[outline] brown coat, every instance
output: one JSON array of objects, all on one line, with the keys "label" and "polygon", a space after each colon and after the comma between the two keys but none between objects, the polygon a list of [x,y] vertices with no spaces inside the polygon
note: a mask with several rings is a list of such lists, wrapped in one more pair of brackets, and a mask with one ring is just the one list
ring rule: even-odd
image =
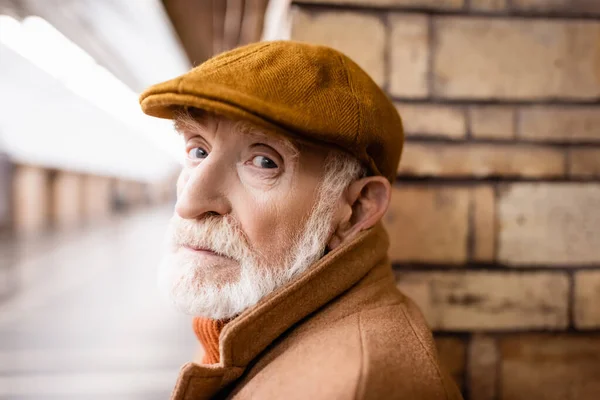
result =
[{"label": "brown coat", "polygon": [[245,399],[462,399],[458,389],[439,364],[431,334],[419,310],[411,300],[398,291],[387,254],[388,236],[380,223],[371,229],[360,233],[355,239],[323,257],[310,270],[288,285],[272,294],[225,326],[220,337],[220,364],[210,365],[186,364],[182,368],[172,399],[190,400],[214,398]]}]

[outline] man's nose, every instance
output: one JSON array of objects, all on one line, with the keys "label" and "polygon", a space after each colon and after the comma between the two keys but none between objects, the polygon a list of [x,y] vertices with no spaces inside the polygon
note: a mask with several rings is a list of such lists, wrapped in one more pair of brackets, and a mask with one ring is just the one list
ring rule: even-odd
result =
[{"label": "man's nose", "polygon": [[182,172],[181,181],[179,183],[182,187],[177,199],[175,207],[175,211],[181,218],[188,219],[198,219],[208,214],[214,214],[225,215],[230,212],[230,204],[225,189],[227,184],[226,173],[225,169],[214,159],[207,158],[191,170]]}]

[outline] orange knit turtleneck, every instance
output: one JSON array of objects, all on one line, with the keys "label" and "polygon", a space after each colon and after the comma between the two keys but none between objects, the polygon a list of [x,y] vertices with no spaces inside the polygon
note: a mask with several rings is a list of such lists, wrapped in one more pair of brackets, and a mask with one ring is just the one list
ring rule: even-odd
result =
[{"label": "orange knit turtleneck", "polygon": [[199,317],[195,317],[193,321],[193,326],[195,334],[203,347],[205,352],[202,362],[204,364],[214,364],[219,363],[220,359],[219,348],[219,336],[226,322],[221,320],[215,320]]}]

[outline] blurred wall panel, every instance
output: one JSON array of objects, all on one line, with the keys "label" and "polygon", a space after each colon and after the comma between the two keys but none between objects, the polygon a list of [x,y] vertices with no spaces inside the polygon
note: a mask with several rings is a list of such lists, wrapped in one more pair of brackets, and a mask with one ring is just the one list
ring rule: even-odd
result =
[{"label": "blurred wall panel", "polygon": [[11,186],[13,167],[8,155],[4,153],[0,150],[0,233],[8,231],[11,221],[12,206],[11,191]]},{"label": "blurred wall panel", "polygon": [[246,44],[260,40],[262,34],[265,16],[265,13],[269,0],[246,0],[245,3],[244,14],[240,30],[239,41],[240,45]]},{"label": "blurred wall panel", "polygon": [[192,65],[195,66],[201,63],[210,57],[213,53],[213,1],[207,0],[203,1],[191,0],[163,0],[166,12],[171,20],[176,31]]},{"label": "blurred wall panel", "polygon": [[113,179],[106,177],[88,175],[82,178],[83,182],[83,198],[82,203],[84,218],[88,221],[94,221],[106,218],[110,215],[112,209]]},{"label": "blurred wall panel", "polygon": [[249,43],[259,41],[261,37],[268,0],[205,0],[201,1],[189,0],[162,0],[165,8],[192,64],[196,66],[216,54]]},{"label": "blurred wall panel", "polygon": [[52,179],[51,188],[51,213],[53,226],[58,229],[67,228],[71,228],[77,226],[82,222],[83,210],[83,180],[81,175],[75,173],[63,171],[58,171]]},{"label": "blurred wall panel", "polygon": [[118,210],[126,210],[138,206],[142,206],[148,204],[150,199],[147,193],[146,185],[143,183],[120,179],[115,182],[114,199],[116,203],[115,205]]},{"label": "blurred wall panel", "polygon": [[33,234],[38,233],[47,228],[49,220],[49,206],[50,190],[48,173],[43,168],[27,165],[19,165],[15,168],[13,183],[14,206],[13,221],[16,232],[20,234]]},{"label": "blurred wall panel", "polygon": [[212,18],[213,34],[213,50],[212,54],[217,54],[226,50],[226,47],[223,36],[225,21],[227,6],[227,1],[223,0],[213,0],[213,14]]},{"label": "blurred wall panel", "polygon": [[236,47],[240,40],[240,32],[244,16],[245,4],[245,0],[226,0],[227,8],[226,6],[226,11],[223,36],[224,36],[224,42],[226,49],[230,49]]}]

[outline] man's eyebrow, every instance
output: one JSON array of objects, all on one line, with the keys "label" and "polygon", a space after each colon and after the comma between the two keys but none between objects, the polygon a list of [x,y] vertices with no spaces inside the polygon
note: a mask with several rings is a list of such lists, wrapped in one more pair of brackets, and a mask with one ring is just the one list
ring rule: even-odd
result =
[{"label": "man's eyebrow", "polygon": [[186,133],[195,132],[200,132],[208,130],[208,126],[200,120],[194,118],[187,112],[182,111],[175,115],[173,121],[173,125],[174,129],[178,134],[183,135]]},{"label": "man's eyebrow", "polygon": [[263,131],[259,128],[248,122],[244,121],[238,121],[235,126],[235,129],[242,133],[251,137],[256,140],[268,142],[275,143],[279,145],[285,149],[289,153],[292,158],[298,157],[299,153],[299,147],[291,140],[287,138],[283,137],[279,135],[270,134]]},{"label": "man's eyebrow", "polygon": [[[265,132],[261,129],[248,121],[241,120],[234,123],[234,129],[239,132],[252,137],[253,139],[278,144],[286,150],[293,159],[299,157],[299,146],[290,139],[279,135],[270,134]],[[196,118],[187,111],[181,111],[174,116],[173,122],[175,131],[181,135],[193,133],[201,133],[207,131],[209,128],[202,118]]]}]

